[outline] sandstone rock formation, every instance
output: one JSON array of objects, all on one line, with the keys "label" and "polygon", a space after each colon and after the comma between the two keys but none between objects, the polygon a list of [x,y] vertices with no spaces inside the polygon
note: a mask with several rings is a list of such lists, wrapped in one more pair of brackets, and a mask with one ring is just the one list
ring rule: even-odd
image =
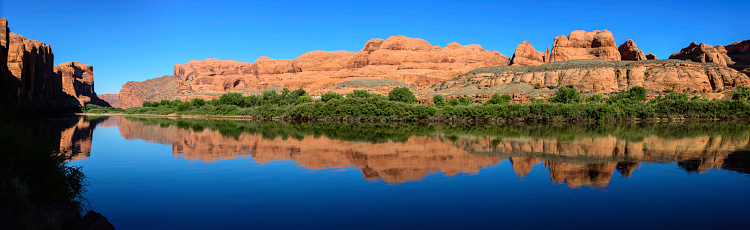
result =
[{"label": "sandstone rock formation", "polygon": [[646,55],[647,60],[657,60],[657,56],[654,54],[650,54]]},{"label": "sandstone rock formation", "polygon": [[0,64],[0,74],[2,85],[2,102],[11,108],[15,108],[21,111],[31,110],[56,109],[75,109],[89,103],[107,106],[106,102],[100,100],[94,92],[92,66],[70,62],[53,67],[54,55],[50,46],[41,42],[27,39],[19,34],[11,33],[7,25],[7,20],[3,19],[0,22]]},{"label": "sandstone rock formation", "polygon": [[732,44],[724,46],[726,51],[726,55],[731,58],[734,63],[732,64],[728,63],[729,67],[731,67],[748,75],[750,75],[750,40],[744,40],[746,41],[732,43]]},{"label": "sandstone rock formation", "polygon": [[731,63],[733,63],[730,57],[726,55],[727,51],[724,47],[720,45],[714,46],[702,43],[698,44],[694,42],[687,47],[682,49],[680,51],[672,54],[668,59],[675,59],[706,63],[716,63],[721,65],[726,66]]},{"label": "sandstone rock formation", "polygon": [[173,100],[177,94],[179,87],[179,81],[173,76],[163,76],[163,77],[146,80],[141,82],[135,81],[129,81],[121,87],[119,94],[120,103],[118,104],[123,108],[128,108],[136,106],[140,107],[144,101],[150,101]]},{"label": "sandstone rock formation", "polygon": [[[432,45],[425,40],[400,36],[393,36],[386,39],[372,39],[366,42],[362,50],[357,52],[339,51],[314,51],[303,54],[293,60],[283,60],[260,57],[253,63],[211,59],[175,65],[174,77],[176,81],[176,90],[156,91],[148,90],[162,86],[143,86],[164,81],[136,83],[130,82],[124,86],[120,93],[122,108],[140,106],[143,100],[170,99],[210,98],[225,92],[266,89],[270,87],[284,87],[292,89],[302,88],[316,96],[326,92],[315,92],[338,83],[358,79],[400,81],[413,86],[422,87],[441,82],[482,66],[504,66],[509,64],[507,57],[496,51],[488,51],[477,45],[461,45],[455,42],[449,44],[444,48]],[[132,87],[137,83],[142,87]]]},{"label": "sandstone rock formation", "polygon": [[647,58],[643,51],[639,50],[633,40],[627,40],[626,42],[619,46],[618,50],[619,50],[621,56],[621,60],[634,61],[647,60]]},{"label": "sandstone rock formation", "polygon": [[110,106],[110,104],[98,97],[94,91],[93,66],[77,62],[67,62],[65,63],[54,66],[54,71],[57,76],[61,77],[63,92],[77,99],[79,103],[79,106],[84,106],[87,104],[93,104],[101,106]]},{"label": "sandstone rock formation", "polygon": [[556,62],[530,67],[514,66],[481,68],[440,84],[433,85],[431,89],[438,91],[453,88],[476,87],[480,90],[499,86],[510,83],[519,82],[534,85],[538,84],[543,87],[571,86],[582,92],[591,92],[608,93],[624,91],[635,86],[639,86],[656,91],[671,90],[680,92],[685,91],[711,92],[720,90],[725,87],[750,86],[750,78],[746,75],[727,67],[709,64],[672,60],[652,60],[632,62],[612,62],[597,60],[577,60],[573,61]]},{"label": "sandstone rock formation", "polygon": [[537,51],[528,41],[524,41],[517,46],[513,55],[510,61],[511,65],[531,66],[543,64],[549,62],[549,57],[548,51],[544,52]]},{"label": "sandstone rock formation", "polygon": [[596,30],[591,32],[586,32],[581,30],[577,30],[570,33],[567,37],[562,35],[555,38],[552,50],[550,56],[550,61],[552,62],[581,59],[597,59],[613,61],[617,60],[621,60],[621,57],[613,36],[611,32],[607,30],[600,31]]},{"label": "sandstone rock formation", "polygon": [[113,107],[119,107],[119,94],[101,94],[97,96],[104,101],[111,105]]}]

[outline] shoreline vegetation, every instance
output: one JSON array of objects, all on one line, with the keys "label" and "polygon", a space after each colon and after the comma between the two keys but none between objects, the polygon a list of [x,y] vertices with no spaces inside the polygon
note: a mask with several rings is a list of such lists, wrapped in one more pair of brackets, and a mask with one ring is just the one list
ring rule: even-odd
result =
[{"label": "shoreline vegetation", "polygon": [[750,87],[738,86],[735,90],[730,99],[710,100],[696,96],[691,98],[681,93],[666,91],[655,98],[647,100],[645,88],[634,87],[627,91],[605,98],[600,95],[584,96],[571,87],[560,87],[548,101],[531,98],[532,104],[510,104],[511,96],[495,94],[486,103],[477,103],[471,98],[453,98],[446,100],[439,95],[433,96],[433,104],[417,104],[416,96],[407,88],[395,88],[387,95],[372,94],[364,90],[356,90],[346,95],[327,93],[315,100],[302,89],[291,91],[285,88],[280,94],[275,91],[267,91],[260,95],[244,96],[238,93],[228,93],[212,100],[194,99],[189,102],[163,100],[159,102],[143,102],[143,106],[126,109],[89,105],[84,108],[82,115],[127,115],[163,117],[198,118],[260,119],[294,121],[351,122],[464,122],[487,123],[518,122],[588,122],[686,120],[730,120],[750,118]]}]

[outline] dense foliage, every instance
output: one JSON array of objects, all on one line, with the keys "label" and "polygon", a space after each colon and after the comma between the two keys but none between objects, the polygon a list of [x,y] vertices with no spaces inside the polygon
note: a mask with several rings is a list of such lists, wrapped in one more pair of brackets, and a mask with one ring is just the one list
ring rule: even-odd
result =
[{"label": "dense foliage", "polygon": [[216,99],[208,101],[197,99],[187,102],[178,101],[144,102],[144,107],[126,109],[123,113],[134,114],[171,114],[204,115],[247,116],[262,118],[274,118],[292,120],[319,120],[323,121],[342,120],[385,121],[404,120],[459,121],[596,121],[650,119],[668,118],[673,119],[727,119],[750,118],[750,90],[746,87],[739,87],[733,95],[733,100],[716,100],[710,101],[696,97],[690,98],[684,94],[669,92],[647,101],[645,88],[634,87],[627,91],[604,98],[600,95],[585,96],[578,93],[573,87],[559,87],[555,95],[548,102],[538,99],[532,99],[532,104],[510,104],[511,96],[495,94],[483,104],[478,103],[472,98],[454,98],[446,99],[438,95],[433,97],[433,104],[425,105],[417,104],[413,93],[406,88],[395,88],[387,96],[372,94],[363,90],[357,90],[344,96],[336,93],[326,93],[318,100],[313,99],[303,90],[292,91],[285,89],[280,93],[268,90],[261,95],[244,96],[238,93],[227,93]]}]

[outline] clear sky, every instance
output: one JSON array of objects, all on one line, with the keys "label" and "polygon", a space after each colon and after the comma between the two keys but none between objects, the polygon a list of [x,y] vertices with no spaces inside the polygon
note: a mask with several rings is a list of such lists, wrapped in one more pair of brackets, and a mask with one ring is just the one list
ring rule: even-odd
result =
[{"label": "clear sky", "polygon": [[453,41],[463,44],[479,44],[488,50],[496,50],[510,57],[518,44],[526,39],[540,51],[551,45],[555,36],[565,35],[574,30],[612,30],[618,45],[631,38],[643,51],[664,58],[695,41],[715,45],[750,39],[750,1],[594,1],[590,2],[566,1],[389,1],[290,1],[276,0],[254,1],[136,1],[65,1],[1,0],[0,17],[8,19],[11,31],[52,45],[56,64],[74,60],[93,65],[97,94],[118,93],[121,85],[128,81],[139,81],[172,74],[174,64],[211,58],[253,62],[262,55],[277,59],[290,59],[312,50],[338,50],[359,51],[367,40],[398,35],[420,38],[442,47]]}]

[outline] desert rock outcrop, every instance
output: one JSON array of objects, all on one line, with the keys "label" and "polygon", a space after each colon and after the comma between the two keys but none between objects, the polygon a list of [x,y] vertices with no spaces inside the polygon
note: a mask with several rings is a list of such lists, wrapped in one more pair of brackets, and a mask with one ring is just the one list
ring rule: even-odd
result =
[{"label": "desert rock outcrop", "polygon": [[[126,108],[140,105],[144,100],[167,99],[187,99],[199,97],[208,99],[214,95],[232,91],[266,89],[270,87],[284,87],[292,89],[301,88],[314,95],[326,92],[316,92],[339,83],[357,79],[398,81],[414,86],[423,87],[444,81],[479,67],[488,66],[505,66],[509,64],[508,58],[496,51],[488,51],[479,45],[461,45],[455,42],[449,44],[444,48],[432,45],[423,39],[411,38],[403,36],[393,36],[386,39],[372,39],[366,42],[362,50],[357,52],[341,51],[314,51],[303,54],[294,59],[274,59],[267,57],[260,57],[253,63],[211,59],[175,65],[174,75],[175,85],[169,86],[170,90],[154,90],[163,86],[145,86],[154,83],[173,83],[165,80],[138,83],[129,81],[120,91],[120,106]],[[385,93],[390,88],[384,87]],[[185,94],[192,94],[188,98]]]},{"label": "desert rock outcrop", "polygon": [[577,30],[570,33],[568,36],[562,35],[555,38],[552,50],[550,56],[550,61],[552,62],[582,59],[597,59],[613,61],[617,60],[621,60],[621,57],[613,36],[611,32],[607,30],[600,31],[596,30],[591,32],[586,32],[581,30]]},{"label": "desert rock outcrop", "polygon": [[682,49],[680,51],[672,54],[668,59],[675,59],[706,63],[716,63],[721,65],[726,66],[730,63],[732,63],[731,58],[727,55],[727,51],[722,45],[713,46],[706,44],[702,43],[698,44],[694,42],[687,47]]},{"label": "desert rock outcrop", "polygon": [[517,46],[513,55],[510,61],[511,65],[531,66],[543,64],[548,62],[549,60],[548,52],[543,52],[537,51],[528,41],[524,41]]},{"label": "desert rock outcrop", "polygon": [[750,40],[744,40],[746,41],[732,43],[732,44],[724,46],[726,51],[726,55],[731,58],[734,63],[728,65],[731,67],[746,74],[750,75]]},{"label": "desert rock outcrop", "polygon": [[481,89],[485,89],[516,82],[545,87],[571,86],[582,92],[591,92],[608,93],[624,91],[635,86],[639,86],[656,91],[671,90],[681,92],[685,90],[689,91],[708,92],[720,90],[725,87],[750,86],[750,78],[746,75],[738,72],[732,68],[711,64],[690,62],[674,60],[652,60],[632,62],[620,62],[596,60],[573,60],[575,61],[555,62],[537,66],[516,66],[480,68],[440,84],[431,86],[436,90],[442,90],[450,88],[461,88],[472,86]]},{"label": "desert rock outcrop", "polygon": [[646,56],[647,60],[656,60],[658,59],[656,55],[654,54],[649,54],[647,55]]},{"label": "desert rock outcrop", "polygon": [[17,109],[21,111],[40,110],[51,108],[65,110],[72,110],[90,103],[106,106],[106,102],[100,100],[94,92],[93,79],[93,70],[91,66],[75,62],[69,62],[53,67],[54,55],[50,45],[34,40],[30,40],[20,35],[11,32],[7,25],[7,20],[1,19],[0,25],[0,74],[2,85],[2,100],[8,107]]},{"label": "desert rock outcrop", "polygon": [[643,51],[639,50],[637,46],[633,40],[627,40],[626,42],[621,45],[620,45],[618,49],[621,55],[621,60],[634,61],[647,60],[647,58]]}]

